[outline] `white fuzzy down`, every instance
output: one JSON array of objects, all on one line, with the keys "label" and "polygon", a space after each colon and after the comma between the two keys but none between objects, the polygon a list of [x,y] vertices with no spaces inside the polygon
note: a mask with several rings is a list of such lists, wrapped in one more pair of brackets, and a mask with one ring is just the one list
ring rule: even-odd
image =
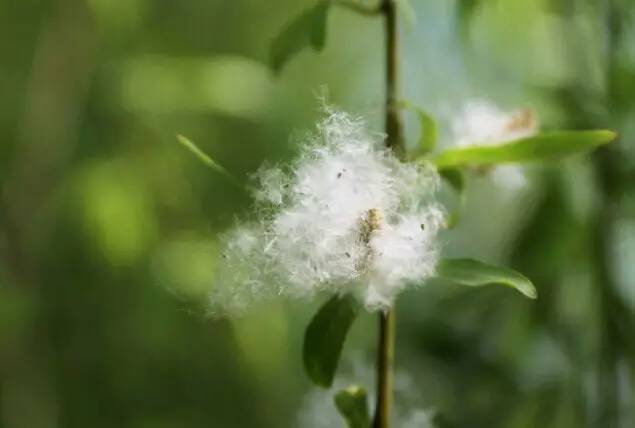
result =
[{"label": "white fuzzy down", "polygon": [[[462,147],[478,145],[496,145],[534,135],[539,131],[539,124],[535,113],[529,109],[520,109],[509,112],[500,109],[488,101],[476,99],[466,103],[452,122],[452,128],[455,145]],[[496,183],[511,190],[519,189],[526,184],[525,173],[521,167],[514,165],[501,165],[491,170],[491,176]]]},{"label": "white fuzzy down", "polygon": [[257,187],[255,192],[257,220],[234,228],[225,238],[225,248],[211,298],[213,313],[245,309],[253,302],[276,295],[307,297],[324,290],[339,294],[353,292],[369,310],[385,310],[391,305],[397,293],[409,284],[420,284],[434,273],[438,247],[435,235],[444,224],[443,211],[432,201],[440,179],[432,167],[400,162],[384,145],[383,137],[368,132],[362,120],[340,111],[330,110],[317,126],[317,132],[306,141],[297,160],[286,170],[278,167],[261,169],[256,175]]},{"label": "white fuzzy down", "polygon": [[488,101],[482,100],[471,100],[465,104],[459,113],[452,122],[455,145],[460,146],[485,145],[495,145],[521,138],[532,136],[538,131],[538,122],[533,111],[529,109],[520,109],[509,112],[503,111]]}]

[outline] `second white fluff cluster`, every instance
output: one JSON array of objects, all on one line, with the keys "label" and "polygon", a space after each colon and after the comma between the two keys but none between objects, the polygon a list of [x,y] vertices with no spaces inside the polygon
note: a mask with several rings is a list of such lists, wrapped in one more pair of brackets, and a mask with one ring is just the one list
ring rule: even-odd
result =
[{"label": "second white fluff cluster", "polygon": [[509,112],[500,109],[488,101],[477,99],[466,103],[452,122],[452,127],[455,145],[462,147],[477,145],[495,145],[530,136],[535,135],[539,127],[535,113],[530,109],[521,109]]},{"label": "second white fluff cluster", "polygon": [[[486,145],[494,146],[537,134],[539,127],[538,119],[533,110],[525,108],[512,111],[505,111],[488,101],[479,99],[468,101],[452,121],[452,127],[454,144],[459,147],[464,147]],[[526,177],[523,169],[516,165],[499,165],[490,172],[494,181],[507,189],[514,190],[521,188],[526,184]]]},{"label": "second white fluff cluster", "polygon": [[434,273],[438,255],[437,233],[444,223],[443,212],[433,199],[440,180],[431,166],[400,162],[384,145],[384,138],[368,131],[363,121],[341,111],[329,110],[313,134],[302,147],[298,159],[288,168],[263,168],[256,175],[256,219],[249,223],[238,225],[226,237],[225,248],[211,298],[213,312],[241,310],[258,300],[278,294],[295,297],[310,296],[323,290],[338,294],[353,292],[368,310],[385,310],[391,305],[397,293],[409,284],[420,284]]}]

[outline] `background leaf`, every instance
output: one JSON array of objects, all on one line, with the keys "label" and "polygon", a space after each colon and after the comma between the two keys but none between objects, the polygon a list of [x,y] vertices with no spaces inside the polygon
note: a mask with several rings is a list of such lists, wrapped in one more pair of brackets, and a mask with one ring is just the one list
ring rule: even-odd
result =
[{"label": "background leaf", "polygon": [[358,305],[350,294],[342,297],[335,296],[325,303],[316,314],[308,326],[306,331],[303,352],[304,365],[309,376],[314,383],[320,386],[327,387],[331,386],[338,363],[345,338],[358,312]]},{"label": "background leaf", "polygon": [[398,10],[401,14],[404,20],[408,25],[413,26],[417,23],[417,17],[416,12],[411,3],[410,0],[396,0]]},{"label": "background leaf", "polygon": [[449,167],[468,166],[484,166],[507,163],[517,163],[541,161],[559,159],[569,155],[584,152],[613,141],[616,137],[616,133],[608,130],[595,130],[591,131],[565,131],[546,133],[505,143],[494,145],[485,145],[451,149],[438,154],[434,160],[438,168],[443,169]]},{"label": "background leaf", "polygon": [[419,108],[414,108],[419,117],[420,127],[420,138],[418,144],[418,149],[423,153],[431,152],[436,146],[438,139],[438,128],[436,120],[429,114],[425,111]]},{"label": "background leaf", "polygon": [[472,286],[483,286],[491,284],[498,284],[514,288],[526,296],[533,299],[537,297],[536,291],[530,280],[518,272],[506,267],[487,264],[473,259],[442,259],[437,268],[437,275],[441,278],[449,280],[463,285]]},{"label": "background leaf", "polygon": [[314,6],[308,9],[290,22],[272,42],[270,53],[270,65],[274,72],[280,72],[286,62],[308,45],[310,45],[314,50],[319,51],[323,49],[325,44],[326,36],[327,19],[330,2],[326,0],[321,0]]},{"label": "background leaf", "polygon": [[414,158],[424,155],[432,151],[436,146],[438,139],[438,126],[436,121],[433,116],[426,111],[413,105],[408,101],[401,101],[399,104],[402,108],[409,109],[415,112],[418,116],[420,128],[420,135],[417,146],[411,156]]},{"label": "background leaf", "polygon": [[458,222],[460,220],[461,214],[466,202],[465,184],[465,175],[459,168],[448,168],[440,170],[440,174],[443,180],[444,180],[456,191],[458,198],[457,205],[450,213],[448,221],[448,228],[452,229]]},{"label": "background leaf", "polygon": [[340,413],[346,421],[349,428],[370,428],[370,418],[369,414],[366,390],[360,386],[352,385],[336,394],[334,398],[335,405]]},{"label": "background leaf", "polygon": [[311,11],[310,22],[310,44],[316,51],[320,51],[324,48],[326,40],[326,35],[328,11],[330,4],[330,2],[326,0],[321,0]]},{"label": "background leaf", "polygon": [[177,135],[178,142],[187,149],[205,165],[228,180],[233,185],[245,191],[249,190],[236,178],[231,174],[221,165],[200,149],[196,144],[186,137],[181,135]]},{"label": "background leaf", "polygon": [[455,191],[460,194],[464,192],[465,186],[465,178],[463,173],[460,169],[456,168],[447,168],[440,171],[441,177],[449,184],[450,184]]}]

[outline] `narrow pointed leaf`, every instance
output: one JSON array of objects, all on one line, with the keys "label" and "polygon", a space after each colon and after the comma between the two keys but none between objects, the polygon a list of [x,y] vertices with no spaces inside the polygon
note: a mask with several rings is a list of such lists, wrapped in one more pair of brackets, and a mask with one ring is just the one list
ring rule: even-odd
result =
[{"label": "narrow pointed leaf", "polygon": [[360,386],[352,385],[336,394],[334,398],[335,404],[339,412],[346,421],[348,428],[370,428],[370,418],[366,390]]},{"label": "narrow pointed leaf", "polygon": [[312,9],[310,21],[311,21],[310,30],[310,43],[313,49],[319,52],[325,47],[326,40],[327,20],[330,2],[326,0],[322,0]]},{"label": "narrow pointed leaf", "polygon": [[411,3],[410,0],[396,0],[398,10],[401,14],[403,16],[404,20],[408,25],[412,26],[416,24],[417,18],[416,12]]},{"label": "narrow pointed leaf", "polygon": [[420,135],[417,146],[414,151],[414,152],[409,155],[411,159],[416,159],[432,151],[436,146],[438,139],[438,126],[436,121],[433,116],[426,111],[413,105],[409,100],[403,100],[398,103],[398,107],[411,110],[417,114],[419,120],[420,130]]},{"label": "narrow pointed leaf", "polygon": [[346,336],[358,312],[358,306],[352,295],[344,296],[334,296],[322,306],[311,321],[306,331],[305,336],[303,352],[304,365],[308,375],[315,384],[325,387],[331,387]]},{"label": "narrow pointed leaf", "polygon": [[447,168],[440,171],[440,175],[446,182],[452,186],[452,187],[457,193],[462,194],[464,190],[465,186],[465,178],[463,173],[460,169],[456,168]]},{"label": "narrow pointed leaf", "polygon": [[306,47],[311,46],[314,50],[318,51],[322,50],[325,44],[326,36],[327,18],[330,1],[326,0],[320,0],[317,4],[303,12],[287,25],[272,42],[270,53],[270,64],[274,72],[279,72],[287,61]]},{"label": "narrow pointed leaf", "polygon": [[425,111],[420,108],[415,109],[419,117],[421,131],[418,148],[422,153],[427,153],[432,151],[436,146],[438,139],[438,130],[437,123],[434,118]]},{"label": "narrow pointed leaf", "polygon": [[616,133],[608,130],[594,130],[592,131],[562,131],[542,134],[495,145],[481,145],[450,149],[440,153],[434,159],[434,163],[441,169],[451,167],[474,166],[487,166],[499,164],[543,161],[560,159],[567,156],[589,151],[602,145],[610,143],[616,138]]},{"label": "narrow pointed leaf", "polygon": [[451,229],[457,225],[460,219],[466,201],[465,182],[464,172],[457,168],[447,168],[441,170],[439,172],[443,180],[444,180],[456,191],[458,198],[457,205],[450,213],[447,226]]},{"label": "narrow pointed leaf", "polygon": [[204,152],[193,142],[186,137],[181,135],[177,135],[178,142],[187,149],[206,166],[227,179],[233,185],[243,190],[247,190],[242,184],[221,165]]},{"label": "narrow pointed leaf", "polygon": [[483,286],[492,284],[496,284],[514,288],[526,296],[533,299],[537,297],[537,293],[531,281],[523,275],[518,272],[507,267],[492,265],[471,259],[442,259],[437,267],[437,276],[463,285],[472,286]]}]

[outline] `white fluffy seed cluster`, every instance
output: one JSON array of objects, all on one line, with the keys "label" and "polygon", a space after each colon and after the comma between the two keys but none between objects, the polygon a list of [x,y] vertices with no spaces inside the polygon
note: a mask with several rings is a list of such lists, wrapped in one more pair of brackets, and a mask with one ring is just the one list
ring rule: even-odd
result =
[{"label": "white fluffy seed cluster", "polygon": [[[478,99],[467,102],[452,122],[452,128],[454,141],[457,146],[462,147],[477,145],[495,145],[534,135],[539,131],[539,125],[538,120],[533,110],[529,109],[520,109],[509,112],[502,110],[488,101]],[[526,183],[526,178],[523,169],[514,165],[502,165],[491,170],[490,174],[495,183],[499,184],[508,189],[515,190],[523,187]]]},{"label": "white fluffy seed cluster", "polygon": [[521,109],[509,112],[504,111],[487,101],[483,100],[472,100],[467,102],[452,123],[452,128],[456,146],[469,146],[479,144],[494,145],[533,135],[538,131],[538,123],[535,113],[530,109]]},{"label": "white fluffy seed cluster", "polygon": [[362,120],[340,111],[329,110],[317,127],[317,132],[306,141],[296,162],[289,168],[263,168],[256,175],[256,221],[235,227],[225,238],[225,247],[211,298],[213,312],[241,311],[255,301],[277,295],[304,297],[323,290],[339,294],[353,292],[368,310],[384,310],[391,305],[397,293],[409,284],[420,284],[434,273],[438,253],[437,234],[444,223],[443,212],[433,199],[440,180],[432,167],[401,162],[388,150],[384,148],[383,137],[369,133]]}]

